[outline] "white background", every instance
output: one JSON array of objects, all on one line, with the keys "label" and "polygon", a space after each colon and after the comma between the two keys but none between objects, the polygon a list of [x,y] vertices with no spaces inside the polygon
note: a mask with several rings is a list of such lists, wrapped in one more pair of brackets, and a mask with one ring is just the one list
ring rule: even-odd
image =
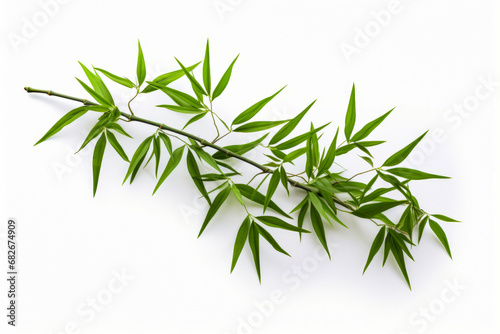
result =
[{"label": "white background", "polygon": [[[18,222],[19,266],[18,333],[365,333],[499,333],[498,272],[498,165],[498,95],[500,74],[494,60],[498,58],[497,9],[494,1],[378,1],[191,0],[151,1],[1,1],[1,125],[2,223],[13,216]],[[305,236],[300,244],[295,234],[277,231],[275,236],[292,257],[284,257],[262,241],[262,284],[258,284],[249,249],[245,248],[234,272],[229,274],[234,236],[244,216],[236,201],[224,206],[200,239],[196,238],[207,208],[203,206],[182,164],[154,197],[150,196],[155,184],[153,169],[148,166],[131,185],[120,186],[127,167],[108,146],[97,196],[92,199],[91,150],[72,156],[95,120],[89,114],[39,147],[32,146],[52,124],[77,103],[39,95],[27,95],[22,87],[30,86],[88,98],[74,78],[84,76],[76,60],[133,78],[137,53],[137,39],[141,39],[150,79],[177,68],[173,56],[188,64],[202,60],[207,37],[211,41],[213,81],[217,81],[234,57],[240,52],[229,86],[213,107],[229,121],[248,106],[288,84],[287,88],[259,114],[259,119],[291,118],[317,97],[318,101],[300,127],[305,131],[310,120],[318,124],[332,121],[321,142],[328,144],[337,126],[342,126],[352,82],[356,82],[358,121],[356,129],[395,106],[395,111],[370,138],[389,141],[373,151],[378,164],[428,129],[432,130],[408,161],[421,170],[452,176],[451,180],[419,181],[412,186],[424,209],[462,219],[462,224],[443,223],[455,258],[452,262],[429,229],[413,252],[416,262],[407,263],[413,290],[409,290],[392,259],[383,269],[378,255],[364,276],[360,275],[377,228],[368,222],[343,216],[350,229],[328,228],[332,261],[327,261],[314,235]],[[139,115],[177,126],[187,118],[152,106],[169,101],[159,92],[140,98],[134,105]],[[138,143],[155,129],[135,123],[124,125],[136,140],[122,139],[127,152],[131,155]],[[354,153],[339,160],[353,173],[367,168]],[[6,329],[6,280],[0,280],[1,330]],[[204,124],[190,128],[192,132],[211,139],[215,134],[207,117]],[[116,102],[123,107],[131,93],[110,83]],[[281,190],[278,202],[289,211],[303,194],[295,191],[289,201]],[[106,303],[93,315],[87,303],[95,297]],[[113,278],[122,270],[129,277],[121,287]],[[248,141],[256,136],[234,136],[223,143]],[[2,251],[5,255],[5,222],[0,232]],[[172,86],[188,90],[185,78]],[[357,51],[352,55],[342,53],[347,44]],[[256,170],[234,163],[250,175]],[[55,166],[66,166],[64,174],[56,173]],[[372,35],[362,40],[360,30]],[[119,290],[109,293],[109,283]],[[310,271],[298,276],[293,270]],[[495,81],[491,88],[483,81]]]}]

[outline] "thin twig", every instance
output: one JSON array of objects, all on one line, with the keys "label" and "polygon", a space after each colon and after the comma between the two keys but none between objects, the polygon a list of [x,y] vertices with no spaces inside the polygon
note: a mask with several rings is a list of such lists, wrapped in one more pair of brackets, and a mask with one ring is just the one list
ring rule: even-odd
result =
[{"label": "thin twig", "polygon": [[346,180],[342,181],[338,181],[334,183],[333,184],[333,185],[343,182],[348,182],[352,180],[354,178],[358,176],[369,172],[375,170],[380,169],[378,168],[372,168],[372,169],[362,172],[356,174],[350,178]]},{"label": "thin twig", "polygon": [[295,174],[289,173],[286,174],[290,176],[293,177],[299,176],[305,173],[305,171],[303,171],[303,172]]},{"label": "thin twig", "polygon": [[[135,95],[128,103],[128,108],[130,112],[131,116],[134,116],[134,114],[131,108],[131,103],[139,94],[139,88],[137,88],[137,91]],[[130,122],[131,121],[130,117],[127,122]]]},{"label": "thin twig", "polygon": [[216,138],[211,142],[213,143],[218,139],[220,135],[219,130],[216,123],[214,115],[214,113],[210,110],[211,115],[213,122],[214,125],[217,133],[217,134]]},{"label": "thin twig", "polygon": [[225,137],[231,133],[231,131],[227,132],[227,133],[223,135],[218,138],[217,138],[213,141],[211,142],[214,143],[215,143]]},{"label": "thin twig", "polygon": [[261,172],[256,174],[249,180],[251,181],[248,181],[247,185],[248,185],[259,175],[265,174],[265,172]]}]

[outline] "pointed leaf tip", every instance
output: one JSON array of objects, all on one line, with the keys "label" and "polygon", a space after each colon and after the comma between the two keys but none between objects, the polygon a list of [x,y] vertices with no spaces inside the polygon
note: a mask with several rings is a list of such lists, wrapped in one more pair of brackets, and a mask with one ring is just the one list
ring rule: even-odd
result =
[{"label": "pointed leaf tip", "polygon": [[354,83],[353,83],[348,106],[345,119],[345,126],[344,131],[346,139],[349,143],[351,137],[352,131],[353,131],[356,119],[356,114],[355,93],[355,87]]}]

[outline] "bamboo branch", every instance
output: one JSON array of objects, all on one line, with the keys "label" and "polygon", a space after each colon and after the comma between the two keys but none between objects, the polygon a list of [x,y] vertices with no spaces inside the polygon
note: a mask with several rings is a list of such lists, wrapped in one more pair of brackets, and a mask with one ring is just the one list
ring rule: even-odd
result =
[{"label": "bamboo branch", "polygon": [[[185,137],[190,138],[198,142],[204,146],[208,146],[229,156],[249,164],[259,169],[264,173],[272,173],[273,170],[247,158],[226,149],[190,133],[171,127],[167,125],[126,113],[120,111],[121,115],[125,117],[130,121],[135,121],[157,127],[167,131],[175,133]],[[74,97],[48,90],[42,90],[29,87],[23,88],[29,93],[40,93],[58,97],[75,101],[82,103],[85,105],[97,105],[97,103],[84,99]],[[316,189],[289,178],[287,178],[288,182],[294,187],[310,192],[320,193]],[[332,196],[333,200],[338,204],[352,211],[356,210],[351,205],[341,200],[334,196]]]}]

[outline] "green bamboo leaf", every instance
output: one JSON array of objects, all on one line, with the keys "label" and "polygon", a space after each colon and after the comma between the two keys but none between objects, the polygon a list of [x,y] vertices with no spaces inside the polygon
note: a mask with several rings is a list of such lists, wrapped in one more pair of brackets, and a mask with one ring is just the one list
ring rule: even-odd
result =
[{"label": "green bamboo leaf", "polygon": [[313,162],[311,142],[311,138],[309,138],[306,143],[306,149],[307,147],[306,156],[306,162],[305,171],[308,178],[310,179],[313,175],[312,176],[313,170]]},{"label": "green bamboo leaf", "polygon": [[218,210],[227,198],[229,194],[230,192],[231,194],[231,188],[227,182],[226,181],[226,186],[222,188],[222,189],[217,195],[214,200],[211,204],[204,221],[199,233],[198,237],[200,237],[203,232],[212,218],[214,217]]},{"label": "green bamboo leaf", "polygon": [[120,116],[121,116],[121,112],[119,111],[118,107],[114,106],[114,107],[110,109],[109,114],[109,120],[108,118],[109,123],[113,123],[118,121]]},{"label": "green bamboo leaf", "polygon": [[221,169],[220,168],[216,161],[211,155],[206,152],[200,147],[195,145],[191,145],[191,147],[195,152],[198,156],[198,157],[206,162],[212,167],[216,170],[222,173]]},{"label": "green bamboo leaf", "polygon": [[[192,82],[191,84],[192,88],[196,96],[197,100],[201,103],[203,103],[204,100],[203,95],[204,95],[202,91],[200,91]],[[192,77],[195,78],[194,74],[192,74]]]},{"label": "green bamboo leaf", "polygon": [[231,189],[232,192],[238,201],[244,206],[245,206],[242,195],[238,188],[235,184],[232,184]]},{"label": "green bamboo leaf", "polygon": [[363,156],[359,156],[364,160],[372,167],[374,167],[373,161],[368,157]]},{"label": "green bamboo leaf", "polygon": [[[242,195],[243,196],[261,205],[264,205],[265,197],[265,196],[252,187],[248,185],[244,184],[236,184]],[[271,200],[268,205],[268,208],[271,209],[285,217],[291,219],[291,217],[287,214],[275,203]]]},{"label": "green bamboo leaf", "polygon": [[389,183],[394,186],[395,190],[396,189],[406,197],[409,201],[413,201],[413,197],[412,197],[408,187],[403,183],[401,182],[395,177],[391,175],[385,174],[377,170],[377,174],[385,181]]},{"label": "green bamboo leaf", "polygon": [[193,89],[199,93],[204,95],[208,95],[207,93],[200,84],[191,74],[177,58],[175,58],[177,62],[181,67],[181,68],[184,72],[184,73],[189,80],[193,86]]},{"label": "green bamboo leaf", "polygon": [[371,193],[367,195],[364,196],[361,200],[361,204],[377,200],[379,197],[388,192],[396,190],[396,188],[392,187],[390,188],[380,188],[375,190]]},{"label": "green bamboo leaf", "polygon": [[166,179],[177,166],[179,164],[183,154],[184,148],[186,146],[181,146],[174,151],[171,156],[162,174],[159,179],[157,184],[153,192],[153,196],[155,193]]},{"label": "green bamboo leaf", "polygon": [[167,135],[162,132],[159,132],[158,134],[161,140],[162,140],[170,155],[172,155],[173,151],[172,144],[170,139]]},{"label": "green bamboo leaf", "polygon": [[278,228],[290,231],[307,233],[311,232],[301,228],[299,228],[284,221],[279,218],[272,216],[257,216],[255,218],[264,224],[271,227]]},{"label": "green bamboo leaf", "polygon": [[418,144],[422,138],[426,135],[428,131],[427,131],[411,143],[399,151],[394,154],[390,157],[384,162],[383,166],[392,166],[400,164],[400,163],[406,159],[406,158],[411,152]]},{"label": "green bamboo leaf", "polygon": [[366,184],[360,182],[356,182],[352,181],[343,180],[341,181],[336,181],[331,185],[330,192],[335,193],[350,193],[356,196],[361,195],[363,190],[366,186]]},{"label": "green bamboo leaf", "polygon": [[248,121],[256,115],[260,110],[286,87],[281,88],[279,91],[272,95],[256,103],[241,113],[233,120],[232,125],[240,124]]},{"label": "green bamboo leaf", "polygon": [[259,238],[259,234],[257,229],[256,228],[254,223],[252,223],[250,227],[249,232],[248,240],[252,253],[256,270],[258,275],[259,281],[260,283],[261,281],[260,261]]},{"label": "green bamboo leaf", "polygon": [[301,156],[307,152],[307,147],[303,147],[295,150],[285,155],[284,159],[283,157],[283,162],[291,162]]},{"label": "green bamboo leaf", "polygon": [[87,136],[79,149],[76,153],[77,153],[85,147],[91,141],[99,135],[105,129],[104,125],[105,125],[107,121],[106,119],[101,119],[103,120],[99,120],[89,132]]},{"label": "green bamboo leaf", "polygon": [[221,161],[218,161],[217,159],[217,164],[221,167],[225,168],[235,173],[234,175],[242,175],[241,173],[236,170],[231,166],[230,165],[225,163]]},{"label": "green bamboo leaf", "polygon": [[310,192],[308,194],[311,204],[312,202],[312,207],[314,207],[329,223],[329,216],[327,212],[326,212],[322,202],[316,193]]},{"label": "green bamboo leaf", "polygon": [[352,214],[362,218],[371,218],[378,214],[395,207],[404,204],[408,202],[406,201],[396,201],[394,202],[385,202],[379,203],[367,204],[352,212]]},{"label": "green bamboo leaf", "polygon": [[[315,136],[313,135],[307,139],[306,144],[307,151],[306,152],[306,160],[305,171],[308,178],[311,178],[312,176],[314,164],[314,154],[313,149],[312,138]],[[314,129],[311,124],[311,131],[315,130]]]},{"label": "green bamboo leaf", "polygon": [[106,137],[103,133],[97,142],[94,150],[92,163],[93,177],[93,196],[95,197],[96,192],[98,184],[99,176],[106,144]]},{"label": "green bamboo leaf", "polygon": [[310,215],[313,228],[316,234],[318,239],[324,248],[328,255],[330,259],[332,259],[331,258],[327,243],[326,238],[323,222],[321,218],[321,216],[318,211],[314,205],[313,204],[310,208]]},{"label": "green bamboo leaf", "polygon": [[396,225],[383,214],[381,213],[374,216],[373,219],[377,219],[383,222],[385,225],[395,227]]},{"label": "green bamboo leaf", "polygon": [[318,178],[320,179],[316,179],[313,185],[317,187],[323,199],[327,202],[328,206],[332,208],[334,210],[336,210],[335,204],[333,200],[333,195],[335,192],[335,188],[324,178]]},{"label": "green bamboo leaf", "polygon": [[[272,149],[271,151],[273,155],[275,155],[277,158],[281,160],[285,158],[286,156],[286,154],[282,151],[276,149]],[[278,163],[281,161],[277,161]]]},{"label": "green bamboo leaf", "polygon": [[460,221],[453,219],[444,215],[438,214],[432,214],[430,215],[437,219],[442,221],[449,222],[460,222]]},{"label": "green bamboo leaf", "polygon": [[87,106],[81,106],[70,111],[66,114],[50,128],[44,136],[33,145],[35,146],[41,143],[49,138],[53,136],[66,126],[70,124],[85,114],[89,110]]},{"label": "green bamboo leaf", "polygon": [[199,176],[199,179],[205,182],[215,181],[228,180],[229,177],[235,175],[235,173],[222,174],[212,173],[207,173]]},{"label": "green bamboo leaf", "polygon": [[402,182],[400,180],[393,176],[388,174],[385,174],[377,170],[377,174],[379,175],[381,179],[392,185],[397,189],[399,190],[399,188],[404,188],[404,186]]},{"label": "green bamboo leaf", "polygon": [[251,221],[251,220],[250,216],[247,216],[244,220],[239,229],[236,237],[234,246],[233,253],[231,268],[231,274],[234,269],[237,262],[241,253],[245,243],[248,237]]},{"label": "green bamboo leaf", "polygon": [[277,158],[267,154],[263,154],[268,158],[272,160],[272,161],[276,163],[280,163],[281,161],[281,159]]},{"label": "green bamboo leaf", "polygon": [[207,38],[206,50],[205,53],[205,57],[203,63],[203,79],[204,85],[209,96],[210,96],[211,92],[211,83],[210,62],[209,41]]},{"label": "green bamboo leaf", "polygon": [[96,68],[94,69],[100,72],[113,81],[119,84],[129,88],[133,88],[134,87],[134,83],[130,80],[127,78],[118,76],[107,71],[103,69],[99,68]]},{"label": "green bamboo leaf", "polygon": [[146,155],[144,155],[137,163],[130,176],[130,185],[133,182],[138,172],[146,157]]},{"label": "green bamboo leaf", "polygon": [[289,197],[288,181],[288,177],[285,169],[284,169],[282,165],[280,168],[280,179],[283,186],[287,192],[287,193]]},{"label": "green bamboo leaf", "polygon": [[[310,179],[313,175],[313,171],[314,167],[317,167],[319,162],[319,149],[318,138],[317,133],[314,133],[307,141],[306,147],[308,147],[308,151],[306,153],[306,173]],[[311,122],[310,131],[314,131],[314,127],[312,123]]]},{"label": "green bamboo leaf", "polygon": [[281,121],[260,121],[252,122],[242,125],[232,131],[236,132],[245,132],[243,133],[256,132],[266,130],[287,122],[290,120],[283,120]]},{"label": "green bamboo leaf", "polygon": [[354,145],[363,152],[370,156],[372,158],[373,158],[372,154],[368,151],[368,149],[361,144],[356,142],[355,141]]},{"label": "green bamboo leaf", "polygon": [[276,146],[274,147],[279,150],[284,150],[289,149],[296,146],[300,144],[308,139],[316,133],[324,128],[330,124],[331,123],[327,123],[327,124],[308,132],[301,135],[295,137]]},{"label": "green bamboo leaf", "polygon": [[425,227],[429,220],[429,217],[427,216],[419,223],[418,232],[418,243],[420,243],[421,238],[423,234]]},{"label": "green bamboo leaf", "polygon": [[345,130],[344,128],[345,136],[347,141],[350,142],[350,137],[354,127],[356,118],[356,114],[355,93],[355,85],[353,84],[350,97],[349,103],[346,114],[345,123]]},{"label": "green bamboo leaf", "polygon": [[361,140],[365,138],[382,123],[385,119],[394,109],[393,107],[392,109],[383,115],[372,121],[368,123],[352,137],[351,141],[356,142]]},{"label": "green bamboo leaf", "polygon": [[86,75],[95,91],[106,100],[109,105],[114,105],[114,102],[112,97],[109,91],[106,86],[102,80],[97,74],[92,72],[80,62],[79,62]]},{"label": "green bamboo leaf", "polygon": [[157,177],[160,160],[161,154],[161,146],[160,139],[157,135],[153,140],[153,152],[155,156],[155,176]]},{"label": "green bamboo leaf", "polygon": [[106,128],[109,129],[113,130],[117,132],[130,138],[133,138],[126,132],[125,131],[119,124],[115,123],[108,123],[107,125],[106,123]]},{"label": "green bamboo leaf", "polygon": [[186,114],[197,114],[204,113],[204,111],[190,106],[189,107],[172,105],[167,105],[161,104],[163,105],[156,105],[156,107],[166,108],[175,112]]},{"label": "green bamboo leaf", "polygon": [[[248,152],[256,147],[267,137],[268,133],[253,142],[252,142],[244,144],[235,145],[231,145],[223,147],[225,149],[239,155],[242,155]],[[225,154],[224,152],[218,151],[211,156],[215,159],[219,159],[220,160],[230,158],[230,156]]]},{"label": "green bamboo leaf", "polygon": [[414,261],[414,259],[411,254],[404,241],[401,234],[398,233],[391,229],[388,230],[388,231],[392,236],[393,241],[405,252],[410,259]]},{"label": "green bamboo leaf", "polygon": [[[309,202],[307,197],[304,198],[307,200],[306,202],[300,209],[298,217],[298,228],[302,229],[305,217],[309,208]],[[301,241],[302,232],[299,232],[299,238]]]},{"label": "green bamboo leaf", "polygon": [[366,186],[360,198],[360,201],[362,201],[366,194],[372,187],[375,182],[378,178],[378,174],[376,174],[369,182]]},{"label": "green bamboo leaf", "polygon": [[272,174],[267,191],[263,208],[263,209],[264,214],[270,201],[275,192],[280,181],[280,173],[279,169],[275,169]]},{"label": "green bamboo leaf", "polygon": [[391,250],[392,240],[392,238],[390,234],[388,233],[386,236],[385,242],[384,245],[384,256],[382,266],[385,266],[386,261]]},{"label": "green bamboo leaf", "polygon": [[138,86],[142,85],[145,79],[146,75],[146,67],[143,53],[140,41],[138,41],[138,53],[137,68],[136,73],[137,71]]},{"label": "green bamboo leaf", "polygon": [[160,90],[166,94],[177,104],[182,107],[186,107],[198,109],[202,109],[204,108],[197,99],[185,93],[168,87],[164,87],[152,82],[148,82],[151,86],[155,87]]},{"label": "green bamboo leaf", "polygon": [[102,96],[82,81],[80,79],[76,78],[77,80],[88,93],[100,104],[106,106],[111,107],[112,105]]},{"label": "green bamboo leaf", "polygon": [[394,175],[404,178],[412,180],[437,179],[446,179],[450,178],[450,177],[433,174],[431,174],[413,169],[407,168],[393,168],[386,170],[386,171]]},{"label": "green bamboo leaf", "polygon": [[124,161],[130,162],[127,155],[126,154],[122,147],[119,143],[115,136],[111,131],[107,130],[106,131],[106,135],[107,139],[111,145]]},{"label": "green bamboo leaf", "polygon": [[[321,201],[322,207],[323,205],[323,209],[327,214],[328,216],[332,218],[338,223],[343,226],[343,227],[348,228],[337,216],[336,214],[336,210],[335,206],[331,206],[331,208],[325,201]],[[329,220],[328,221],[333,228],[333,223]],[[335,213],[334,211],[335,209]]]},{"label": "green bamboo leaf", "polygon": [[[158,89],[157,86],[166,86],[172,82],[175,81],[184,76],[184,72],[182,69],[163,74],[157,77],[152,81],[156,86],[156,87],[152,86],[153,85],[148,84],[145,89],[142,90],[141,93],[149,93],[154,91]],[[201,62],[199,62],[187,68],[186,68],[189,72],[193,71]]]},{"label": "green bamboo leaf", "polygon": [[392,239],[391,238],[391,242],[390,247],[398,265],[411,291],[411,286],[405,264],[403,252],[402,251],[398,244]]},{"label": "green bamboo leaf", "polygon": [[291,133],[299,123],[304,116],[314,104],[316,101],[315,99],[312,103],[307,106],[304,110],[291,120],[285,125],[274,135],[270,141],[269,145],[272,145],[277,143],[283,139]]},{"label": "green bamboo leaf", "polygon": [[337,131],[325,156],[322,160],[318,168],[317,175],[319,176],[328,171],[331,167],[334,161],[336,154],[336,148],[339,129],[337,127]]},{"label": "green bamboo leaf", "polygon": [[364,268],[363,273],[364,274],[366,270],[376,254],[377,254],[381,247],[383,243],[385,236],[385,232],[386,228],[382,227],[377,234],[374,240],[370,249],[367,261]]},{"label": "green bamboo leaf", "polygon": [[389,203],[395,202],[398,200],[386,197],[381,196],[373,200],[375,202],[391,202]]},{"label": "green bamboo leaf", "polygon": [[307,192],[306,195],[303,199],[295,208],[290,211],[290,213],[291,213],[295,212],[299,210],[307,203],[308,203],[309,199],[307,195]]},{"label": "green bamboo leaf", "polygon": [[193,123],[194,123],[199,120],[206,116],[208,112],[203,112],[194,116],[190,119],[186,123],[183,127],[182,130],[183,130],[188,126]]},{"label": "green bamboo leaf", "polygon": [[200,192],[210,205],[211,202],[206,189],[203,182],[200,178],[201,178],[200,172],[198,166],[194,157],[190,150],[188,150],[186,160],[188,171],[193,180],[193,181]]},{"label": "green bamboo leaf", "polygon": [[414,228],[417,224],[418,219],[417,216],[414,206],[410,205],[409,204],[410,210],[405,220],[403,228],[400,230],[407,233],[410,240],[413,240],[413,232]]},{"label": "green bamboo leaf", "polygon": [[213,92],[212,96],[212,100],[214,100],[219,96],[220,96],[225,89],[230,79],[234,63],[235,63],[239,56],[239,54],[238,54],[223,75],[220,80]]},{"label": "green bamboo leaf", "polygon": [[[353,149],[357,147],[355,143],[351,143],[338,148],[336,151],[336,156],[339,156],[347,153]],[[361,145],[364,147],[369,147],[379,145],[385,143],[385,141],[362,141],[357,143]]]},{"label": "green bamboo leaf", "polygon": [[278,243],[272,236],[269,232],[259,225],[255,223],[254,222],[255,227],[260,235],[270,243],[271,245],[275,250],[288,256],[290,256]]},{"label": "green bamboo leaf", "polygon": [[130,163],[128,170],[124,179],[123,182],[124,183],[132,173],[136,167],[140,165],[144,159],[148,151],[150,146],[153,139],[153,136],[149,136],[140,144],[133,156]]},{"label": "green bamboo leaf", "polygon": [[[311,152],[312,162],[314,167],[318,167],[320,158],[319,145],[317,132],[310,137],[311,145]],[[310,130],[312,131],[315,129],[311,121],[311,125]]]},{"label": "green bamboo leaf", "polygon": [[431,219],[429,219],[429,225],[431,229],[438,238],[446,250],[451,259],[452,257],[451,252],[447,238],[445,233],[439,224],[435,221]]},{"label": "green bamboo leaf", "polygon": [[143,168],[145,168],[149,163],[155,155],[154,140],[154,136],[153,138],[153,142],[152,140],[153,145],[153,149],[149,158],[146,162]]}]

